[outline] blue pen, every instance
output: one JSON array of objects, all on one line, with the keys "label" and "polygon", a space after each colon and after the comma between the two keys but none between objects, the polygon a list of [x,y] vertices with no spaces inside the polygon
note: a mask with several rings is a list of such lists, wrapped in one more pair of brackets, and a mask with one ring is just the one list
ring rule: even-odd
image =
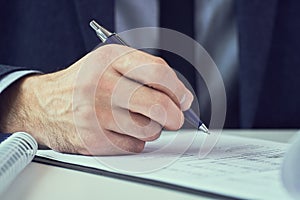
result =
[{"label": "blue pen", "polygon": [[[105,27],[100,26],[96,21],[92,20],[90,23],[90,25],[94,30],[102,42],[102,43],[109,44],[119,44],[123,45],[128,46],[116,33],[112,33],[104,28]],[[205,133],[209,134],[209,130],[192,109],[188,109],[188,110],[183,112],[186,120],[189,122],[199,130],[203,131]]]}]

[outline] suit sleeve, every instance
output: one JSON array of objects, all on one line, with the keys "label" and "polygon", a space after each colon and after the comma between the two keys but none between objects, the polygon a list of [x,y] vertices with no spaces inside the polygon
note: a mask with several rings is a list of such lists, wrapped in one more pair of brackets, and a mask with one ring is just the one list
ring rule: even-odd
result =
[{"label": "suit sleeve", "polygon": [[0,65],[0,79],[4,77],[6,75],[13,72],[23,70],[30,70],[22,67],[16,67],[4,65]]},{"label": "suit sleeve", "polygon": [[40,74],[41,73],[40,71],[25,69],[27,68],[17,67],[13,67],[2,65],[0,65],[0,94],[10,85],[19,79],[29,74],[33,74],[36,73]]}]

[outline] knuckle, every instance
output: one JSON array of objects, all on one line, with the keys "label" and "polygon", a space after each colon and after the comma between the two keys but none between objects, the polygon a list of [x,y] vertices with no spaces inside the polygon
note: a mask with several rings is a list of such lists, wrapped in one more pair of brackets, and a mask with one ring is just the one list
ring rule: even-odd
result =
[{"label": "knuckle", "polygon": [[161,134],[161,130],[162,131],[161,129],[159,132],[153,135],[150,141],[153,141],[159,138]]},{"label": "knuckle", "polygon": [[162,65],[166,65],[167,66],[168,65],[166,61],[162,58],[160,57],[154,57],[154,63]]},{"label": "knuckle", "polygon": [[167,64],[160,64],[156,62],[155,63],[153,66],[153,72],[154,72],[156,76],[162,77],[166,75],[167,74],[171,74],[172,70]]},{"label": "knuckle", "polygon": [[137,153],[141,153],[144,149],[145,145],[145,142],[140,140],[136,140],[138,141],[135,141],[133,145],[132,144],[130,148],[129,146],[129,152]]},{"label": "knuckle", "polygon": [[152,69],[151,71],[153,76],[158,78],[163,77],[165,74],[170,72],[171,70],[171,69],[166,62],[166,61],[159,57],[155,57],[153,60],[153,61],[151,65]]},{"label": "knuckle", "polygon": [[162,126],[158,123],[154,121],[151,121],[151,124],[150,124],[146,127],[142,129],[142,133],[143,135],[141,139],[144,141],[152,141],[158,138],[159,137],[162,130]]},{"label": "knuckle", "polygon": [[150,135],[146,138],[145,137],[145,141],[153,141],[159,138],[161,134],[162,129],[160,127],[160,130],[156,131],[155,131]]}]

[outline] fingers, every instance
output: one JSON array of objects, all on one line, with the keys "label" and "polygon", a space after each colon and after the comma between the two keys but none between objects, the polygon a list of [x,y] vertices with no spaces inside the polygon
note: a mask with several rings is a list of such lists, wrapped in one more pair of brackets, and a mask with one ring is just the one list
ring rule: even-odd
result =
[{"label": "fingers", "polygon": [[[153,120],[158,123],[163,127],[170,130],[175,130],[179,129],[182,125],[184,121],[183,113],[180,109],[170,97],[166,94],[160,91],[132,81],[126,78],[121,77],[116,85],[113,91],[112,100],[112,105],[115,107],[119,107],[141,115]],[[117,118],[119,113],[114,115],[115,120]],[[126,116],[123,117],[126,118]]]},{"label": "fingers", "polygon": [[113,120],[112,120],[105,125],[106,129],[110,130],[114,132],[117,132],[121,134],[130,136],[138,139],[144,141],[152,141],[157,139],[160,135],[162,130],[162,126],[158,123],[154,121],[149,119],[149,118],[137,113],[134,113],[126,109],[120,108],[115,108],[113,112]]},{"label": "fingers", "polygon": [[192,94],[184,85],[178,78],[176,74],[164,60],[158,57],[153,56],[137,50],[131,49],[132,48],[116,45],[111,48],[118,48],[124,51],[118,55],[118,56],[112,64],[113,68],[121,74],[126,77],[133,80],[146,85],[160,91],[164,93],[172,99],[177,106],[181,108],[181,110],[187,110],[190,106],[192,102],[193,98]]},{"label": "fingers", "polygon": [[129,106],[129,110],[136,112],[148,117],[161,124],[165,128],[169,130],[177,130],[183,125],[184,119],[182,111],[180,109],[166,94],[156,90],[154,90],[148,87],[141,87],[136,90],[131,98]]}]

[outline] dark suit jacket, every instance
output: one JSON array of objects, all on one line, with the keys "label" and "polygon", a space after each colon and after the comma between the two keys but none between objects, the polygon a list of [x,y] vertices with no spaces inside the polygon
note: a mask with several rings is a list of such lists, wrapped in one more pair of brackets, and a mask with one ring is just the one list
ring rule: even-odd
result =
[{"label": "dark suit jacket", "polygon": [[[300,82],[300,11],[300,2],[296,0],[254,0],[250,1],[236,0],[236,15],[238,20],[240,55],[239,80],[238,107],[236,115],[238,119],[237,127],[249,128],[254,127],[261,128],[284,127],[300,127],[300,96],[299,92]],[[88,52],[99,42],[94,33],[87,25],[92,18],[99,21],[113,31],[113,0],[47,0],[43,1],[33,0],[1,0],[0,5],[0,63],[4,65],[0,66],[0,77],[6,74],[21,68],[12,66],[19,66],[31,69],[36,69],[46,72],[52,72],[67,67]],[[228,109],[232,108],[228,104]],[[227,116],[229,120],[231,116]]]}]

